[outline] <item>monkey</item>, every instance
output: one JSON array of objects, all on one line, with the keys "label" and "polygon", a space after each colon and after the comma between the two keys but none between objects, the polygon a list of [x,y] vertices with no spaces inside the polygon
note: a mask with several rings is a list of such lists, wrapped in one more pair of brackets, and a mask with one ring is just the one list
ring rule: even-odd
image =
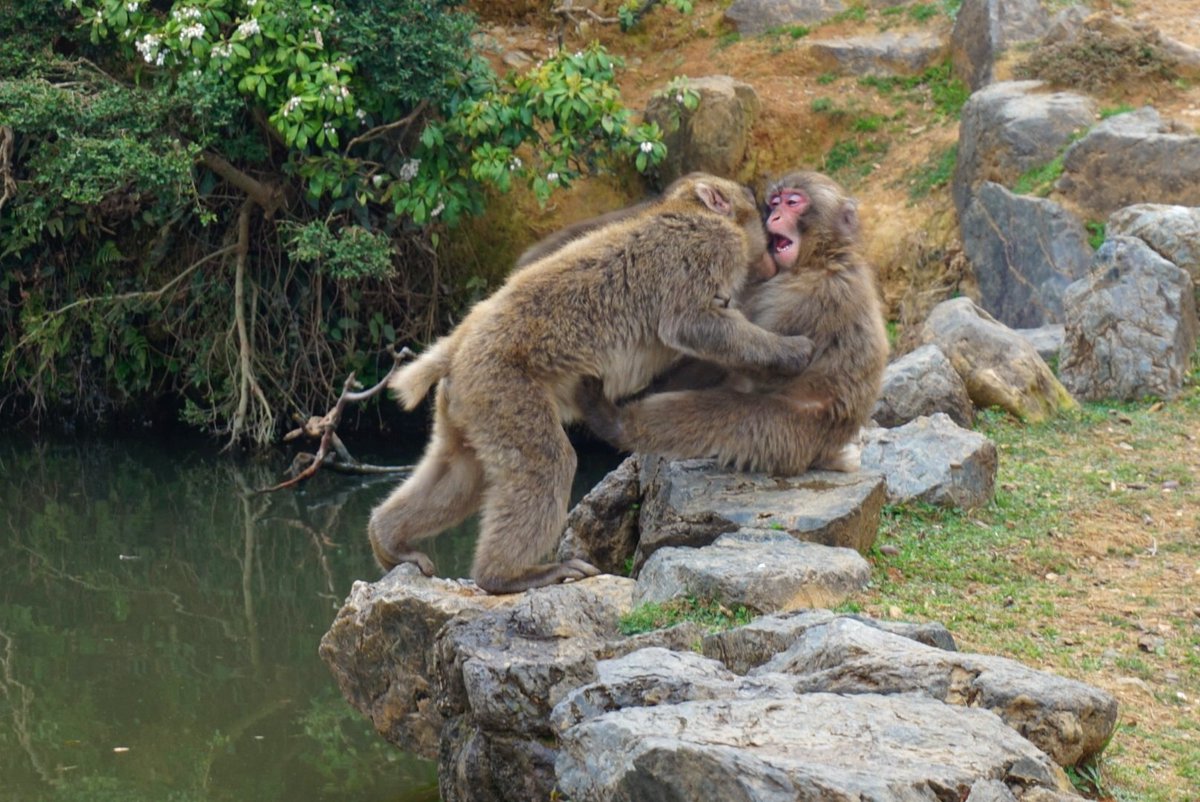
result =
[{"label": "monkey", "polygon": [[855,441],[861,426],[867,422],[878,395],[889,346],[873,270],[858,251],[860,231],[856,204],[835,181],[818,172],[798,171],[787,174],[768,187],[764,221],[778,275],[748,288],[742,299],[743,311],[752,322],[784,335],[809,335],[817,349],[807,370],[795,376],[770,376],[759,370],[724,371],[724,380],[714,387],[653,393],[618,407],[589,380],[580,384],[577,401],[592,432],[623,450],[647,452],[674,458],[715,458],[722,463],[738,468],[791,476],[812,468],[855,470],[859,466]]},{"label": "monkey", "polygon": [[413,474],[372,511],[367,530],[376,559],[386,571],[403,562],[414,562],[425,575],[433,575],[434,564],[413,545],[481,510],[480,532],[471,573],[478,587],[490,593],[508,593],[598,574],[598,569],[583,560],[537,563],[563,531],[576,457],[562,425],[578,418],[577,385],[584,376],[596,377],[598,392],[612,400],[637,392],[682,355],[705,359],[731,369],[754,368],[790,375],[803,371],[813,354],[810,338],[775,334],[752,324],[731,303],[768,246],[752,193],[738,183],[701,174],[680,182],[658,201],[566,243],[557,250],[512,273],[501,288],[475,306],[455,329],[394,375],[388,386],[411,411],[436,383],[432,436]]}]

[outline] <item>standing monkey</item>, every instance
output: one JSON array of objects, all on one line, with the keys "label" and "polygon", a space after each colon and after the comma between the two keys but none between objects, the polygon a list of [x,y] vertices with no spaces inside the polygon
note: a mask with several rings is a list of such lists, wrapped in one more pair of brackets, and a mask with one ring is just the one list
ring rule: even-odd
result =
[{"label": "standing monkey", "polygon": [[738,468],[792,475],[813,467],[846,470],[857,466],[843,451],[871,416],[889,349],[873,271],[858,252],[859,225],[856,205],[832,179],[815,172],[793,172],[773,183],[768,189],[765,225],[778,275],[745,291],[741,306],[752,322],[784,335],[807,334],[814,342],[815,354],[808,369],[797,376],[768,376],[760,371],[733,371],[716,387],[656,393],[617,408],[589,381],[581,385],[579,401],[589,425],[597,434],[622,449],[655,453],[676,458],[712,457]]},{"label": "standing monkey", "polygon": [[458,327],[395,376],[389,385],[409,410],[438,382],[432,437],[415,472],[371,513],[368,532],[376,558],[386,570],[402,562],[414,562],[428,576],[433,563],[413,546],[483,509],[472,574],[479,587],[493,593],[512,592],[596,574],[598,570],[582,560],[537,563],[552,548],[564,525],[576,458],[562,426],[580,415],[575,400],[582,376],[598,377],[596,392],[609,399],[636,393],[682,354],[715,362],[732,370],[757,369],[792,375],[807,367],[813,343],[804,336],[781,336],[753,325],[730,303],[767,247],[753,197],[743,186],[711,176],[697,175],[676,183],[664,197],[568,242],[512,274],[501,290],[475,306]]}]

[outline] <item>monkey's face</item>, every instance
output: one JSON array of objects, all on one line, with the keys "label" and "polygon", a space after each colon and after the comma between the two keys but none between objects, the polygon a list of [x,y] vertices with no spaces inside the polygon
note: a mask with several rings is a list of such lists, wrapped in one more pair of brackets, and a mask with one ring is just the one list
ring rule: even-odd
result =
[{"label": "monkey's face", "polygon": [[765,225],[769,242],[769,251],[778,270],[791,270],[799,259],[805,214],[813,204],[809,193],[802,188],[791,186],[776,186],[771,189],[767,198],[767,214]]}]

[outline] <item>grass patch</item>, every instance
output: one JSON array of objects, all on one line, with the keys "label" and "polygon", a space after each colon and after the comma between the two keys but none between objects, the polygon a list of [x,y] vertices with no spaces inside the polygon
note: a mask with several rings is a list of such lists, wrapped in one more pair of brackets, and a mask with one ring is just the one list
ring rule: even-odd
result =
[{"label": "grass patch", "polygon": [[1105,120],[1111,117],[1130,112],[1135,110],[1134,106],[1127,104],[1121,104],[1114,107],[1105,107],[1100,110],[1099,115],[1101,120]]},{"label": "grass patch", "polygon": [[1094,250],[1099,249],[1106,240],[1106,223],[1099,221],[1092,220],[1085,223],[1085,227],[1089,234],[1088,239],[1089,246]]},{"label": "grass patch", "polygon": [[909,176],[909,199],[915,201],[925,198],[935,190],[948,185],[953,177],[957,156],[957,144],[950,146],[943,150],[932,154],[927,162]]},{"label": "grass patch", "polygon": [[1086,92],[1110,92],[1112,88],[1161,81],[1171,81],[1176,77],[1169,58],[1149,32],[1103,32],[1084,28],[1076,38],[1037,49],[1014,70],[1018,78],[1036,78],[1058,86]]},{"label": "grass patch", "polygon": [[815,113],[824,113],[832,111],[835,109],[835,104],[830,98],[822,97],[813,100],[810,105],[810,110]]},{"label": "grass patch", "polygon": [[1013,193],[1024,195],[1034,195],[1040,197],[1045,197],[1051,192],[1054,183],[1064,172],[1063,155],[1060,155],[1047,164],[1032,169],[1021,175],[1014,184]]},{"label": "grass patch", "polygon": [[834,174],[839,178],[849,183],[870,174],[874,167],[876,160],[887,152],[887,142],[870,139],[844,139],[835,143],[825,155],[822,167],[823,171]]},{"label": "grass patch", "polygon": [[833,72],[826,72],[821,74],[817,78],[817,83],[820,85],[829,85],[833,83],[838,79],[838,75]]},{"label": "grass patch", "polygon": [[953,75],[951,63],[948,61],[927,69],[917,76],[867,76],[859,79],[860,85],[870,87],[886,97],[899,96],[909,103],[920,106],[931,105],[935,116],[946,119],[956,119],[970,94],[969,88]]},{"label": "grass patch", "polygon": [[731,609],[715,600],[685,597],[662,603],[644,603],[620,618],[618,626],[623,635],[632,635],[667,628],[686,621],[693,621],[701,624],[714,632],[745,625],[753,619],[753,613],[742,605]]}]

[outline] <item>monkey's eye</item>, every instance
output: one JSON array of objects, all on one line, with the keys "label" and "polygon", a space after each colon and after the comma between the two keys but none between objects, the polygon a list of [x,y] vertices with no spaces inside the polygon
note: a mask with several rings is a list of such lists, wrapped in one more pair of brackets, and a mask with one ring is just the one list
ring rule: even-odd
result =
[{"label": "monkey's eye", "polygon": [[769,208],[778,208],[781,204],[785,204],[789,207],[796,207],[805,203],[805,197],[803,193],[792,191],[787,191],[783,193],[772,195],[768,201]]}]

